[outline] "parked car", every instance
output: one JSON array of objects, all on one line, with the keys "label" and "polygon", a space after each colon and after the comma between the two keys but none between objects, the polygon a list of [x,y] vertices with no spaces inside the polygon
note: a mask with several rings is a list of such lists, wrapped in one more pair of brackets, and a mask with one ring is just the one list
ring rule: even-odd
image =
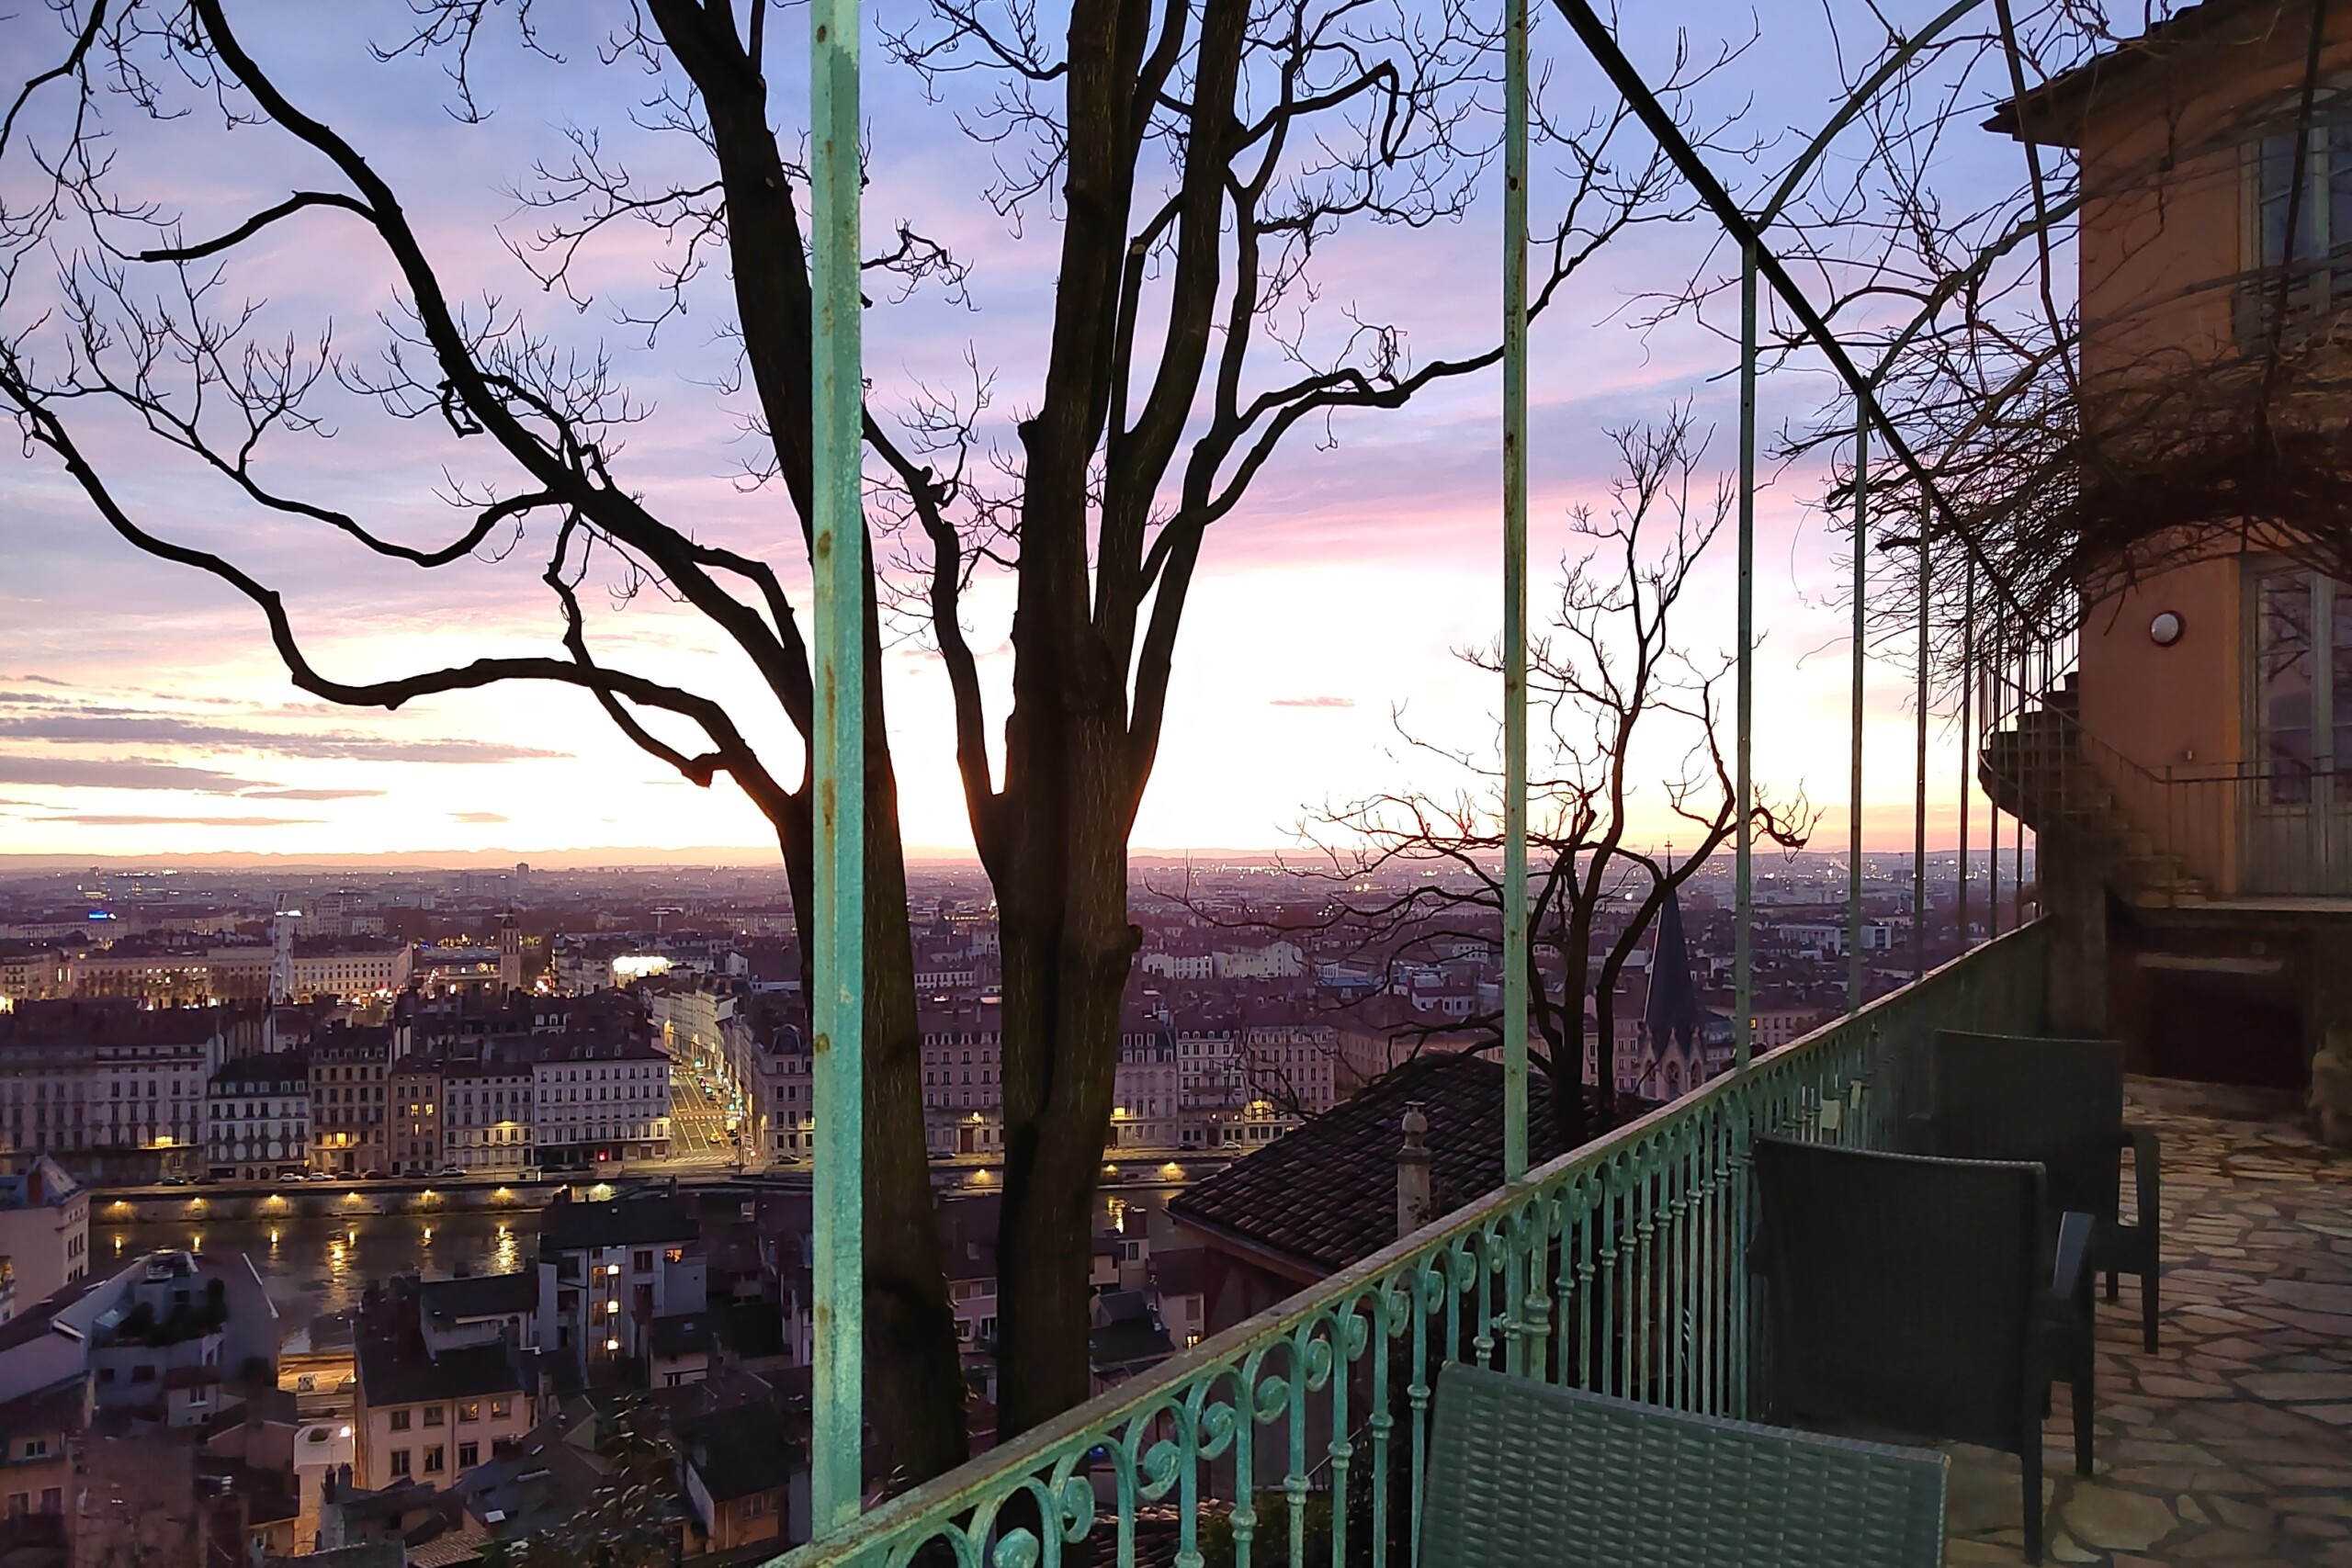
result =
[{"label": "parked car", "polygon": [[446,1178],[460,1178],[469,1174],[464,1168],[450,1163],[440,1168],[438,1174]]},{"label": "parked car", "polygon": [[390,1173],[380,1169],[371,1169],[361,1173],[360,1179],[369,1180],[379,1180],[390,1179]]},{"label": "parked car", "polygon": [[185,1176],[167,1175],[159,1178],[156,1184],[163,1187],[186,1187],[192,1184]]}]

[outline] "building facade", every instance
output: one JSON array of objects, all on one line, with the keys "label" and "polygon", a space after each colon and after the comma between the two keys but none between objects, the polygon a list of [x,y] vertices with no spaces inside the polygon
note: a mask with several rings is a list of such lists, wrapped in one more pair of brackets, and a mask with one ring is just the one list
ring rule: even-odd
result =
[{"label": "building facade", "polygon": [[305,1052],[291,1051],[230,1059],[214,1071],[208,1089],[207,1151],[211,1174],[217,1178],[260,1179],[308,1170],[310,1156],[310,1062]]},{"label": "building facade", "polygon": [[346,1026],[320,1032],[310,1050],[310,1111],[312,1144],[311,1165],[312,1171],[348,1175],[389,1170],[388,1080],[390,1064],[390,1031],[384,1027]]}]

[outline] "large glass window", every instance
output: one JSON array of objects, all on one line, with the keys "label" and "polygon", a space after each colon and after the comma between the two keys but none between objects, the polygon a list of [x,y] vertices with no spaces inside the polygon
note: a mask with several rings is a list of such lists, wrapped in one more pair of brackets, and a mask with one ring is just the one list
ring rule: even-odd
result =
[{"label": "large glass window", "polygon": [[2273,804],[2304,804],[2313,799],[2314,781],[2321,776],[2352,772],[2352,586],[2304,570],[2268,572],[2257,581],[2255,609],[2256,710],[2260,760]]},{"label": "large glass window", "polygon": [[[2313,124],[2304,149],[2304,196],[2295,213],[2292,259],[2299,263],[2318,263],[2339,248],[2352,248],[2352,118],[2344,122]],[[2258,265],[2276,267],[2288,254],[2288,230],[2298,138],[2292,130],[2263,138],[2258,155]]]}]

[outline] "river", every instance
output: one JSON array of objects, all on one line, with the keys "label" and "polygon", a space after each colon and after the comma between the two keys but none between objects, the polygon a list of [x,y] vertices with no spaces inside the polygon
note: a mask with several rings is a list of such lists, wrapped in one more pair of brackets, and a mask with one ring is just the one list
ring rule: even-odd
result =
[{"label": "river", "polygon": [[102,1270],[155,1249],[186,1248],[210,1257],[243,1252],[251,1258],[280,1314],[288,1341],[304,1341],[311,1320],[322,1314],[349,1313],[368,1285],[401,1273],[420,1272],[428,1278],[509,1272],[532,1265],[539,1215],[528,1211],[433,1215],[374,1215],[189,1223],[91,1224],[93,1263]]}]

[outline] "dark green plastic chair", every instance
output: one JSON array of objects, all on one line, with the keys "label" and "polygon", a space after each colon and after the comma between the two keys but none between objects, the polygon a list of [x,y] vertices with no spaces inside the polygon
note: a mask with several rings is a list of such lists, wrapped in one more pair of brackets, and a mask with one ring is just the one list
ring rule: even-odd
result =
[{"label": "dark green plastic chair", "polygon": [[[1914,1151],[1952,1157],[2033,1162],[2046,1168],[2050,1209],[2090,1213],[2096,1224],[2090,1246],[2090,1267],[2106,1274],[2108,1300],[2117,1299],[2119,1274],[2131,1273],[2140,1280],[2143,1345],[2151,1353],[2157,1348],[2161,1245],[2159,1151],[2154,1134],[2123,1123],[2123,1049],[2119,1042],[1939,1031],[1933,1038],[1924,1075],[1924,1102],[1910,1113]],[[2126,1225],[2120,1213],[2120,1155],[2126,1148],[2133,1153],[2135,1221]]]},{"label": "dark green plastic chair", "polygon": [[1679,1413],[1457,1364],[1445,1367],[1438,1381],[1420,1530],[1422,1564],[1514,1564],[1527,1568],[1939,1568],[1943,1559],[1947,1460],[1940,1454]]},{"label": "dark green plastic chair", "polygon": [[1752,1146],[1758,1224],[1749,1261],[1765,1278],[1764,1413],[1774,1422],[1982,1444],[2018,1456],[2028,1562],[2039,1562],[2042,1545],[2041,1423],[2053,1377],[2072,1385],[2077,1472],[2091,1472],[2094,1355],[2086,1255],[2093,1222],[2087,1214],[2064,1215],[2052,1260],[2041,1166],[1872,1152],[1761,1137]]}]

